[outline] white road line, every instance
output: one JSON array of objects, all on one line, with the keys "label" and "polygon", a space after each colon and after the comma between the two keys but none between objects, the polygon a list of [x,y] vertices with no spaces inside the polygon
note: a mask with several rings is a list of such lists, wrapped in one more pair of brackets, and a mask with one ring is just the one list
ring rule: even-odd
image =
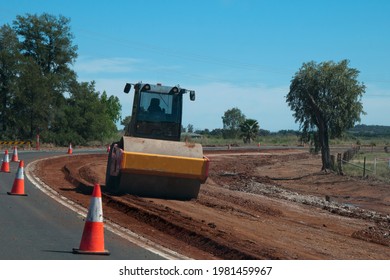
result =
[{"label": "white road line", "polygon": [[[176,252],[162,246],[135,233],[130,230],[110,221],[105,220],[105,228],[110,231],[127,240],[147,250],[164,258],[171,260],[189,260],[189,258]],[[56,191],[47,185],[34,175],[34,171],[37,164],[46,159],[40,159],[30,163],[26,166],[25,171],[27,177],[32,184],[47,195],[66,207],[77,213],[79,215],[84,218],[87,216],[88,210],[80,205],[61,195]],[[56,157],[62,157],[61,155]]]}]

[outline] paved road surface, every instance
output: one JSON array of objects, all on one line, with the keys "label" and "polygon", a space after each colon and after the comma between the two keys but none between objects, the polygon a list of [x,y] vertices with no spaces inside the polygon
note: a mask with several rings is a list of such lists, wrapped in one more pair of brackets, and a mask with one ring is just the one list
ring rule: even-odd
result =
[{"label": "paved road surface", "polygon": [[[10,162],[11,173],[0,172],[0,260],[58,260],[69,259],[73,260],[84,259],[95,260],[93,259],[112,260],[135,259],[139,260],[154,259],[163,259],[160,255],[155,254],[132,243],[105,229],[105,248],[111,252],[110,256],[72,254],[72,249],[79,247],[82,233],[85,222],[81,216],[55,201],[35,187],[25,176],[25,191],[28,196],[11,196],[6,193],[11,190],[19,163]],[[65,152],[18,151],[19,159],[25,160],[25,166],[30,162],[36,159],[50,156],[63,154]],[[2,151],[1,160],[4,153]]]}]

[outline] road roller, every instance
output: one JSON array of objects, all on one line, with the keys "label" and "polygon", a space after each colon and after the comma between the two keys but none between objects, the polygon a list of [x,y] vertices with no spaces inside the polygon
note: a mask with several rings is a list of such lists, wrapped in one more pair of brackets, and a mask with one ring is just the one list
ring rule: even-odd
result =
[{"label": "road roller", "polygon": [[134,94],[131,120],[126,127],[124,136],[117,142],[111,143],[108,155],[106,177],[106,189],[113,194],[120,195],[126,193],[142,197],[183,200],[197,199],[201,185],[207,181],[209,166],[209,159],[203,155],[203,149],[201,144],[181,139],[183,99],[187,93],[191,101],[195,101],[195,91],[182,88],[178,86],[165,86],[161,84],[140,83],[125,83],[124,92],[128,93],[134,89]]}]

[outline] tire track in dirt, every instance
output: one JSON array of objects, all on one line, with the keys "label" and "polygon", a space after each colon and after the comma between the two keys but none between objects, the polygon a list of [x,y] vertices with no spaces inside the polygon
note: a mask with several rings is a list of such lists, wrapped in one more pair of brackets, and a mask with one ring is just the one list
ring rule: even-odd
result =
[{"label": "tire track in dirt", "polygon": [[[143,198],[128,195],[113,197],[105,193],[103,197],[106,218],[111,220],[171,249],[196,259],[341,259],[352,259],[367,258],[366,250],[370,250],[370,258],[390,258],[381,248],[388,243],[377,242],[370,236],[381,232],[374,222],[355,219],[343,218],[325,211],[321,208],[297,200],[291,201],[282,196],[284,190],[282,182],[274,182],[269,175],[258,174],[258,171],[281,162],[295,164],[302,160],[310,159],[310,155],[305,153],[282,154],[290,151],[278,152],[277,156],[269,153],[224,155],[208,155],[211,159],[210,176],[206,184],[202,186],[198,199],[186,202]],[[36,173],[46,183],[82,205],[88,205],[92,182],[97,182],[104,186],[106,155],[74,155],[70,157],[64,157],[61,161],[48,159]],[[297,176],[293,173],[287,175],[292,178]],[[306,176],[305,181],[309,180],[311,176]],[[48,173],[48,168],[54,173]],[[267,187],[262,189],[258,185]]]}]

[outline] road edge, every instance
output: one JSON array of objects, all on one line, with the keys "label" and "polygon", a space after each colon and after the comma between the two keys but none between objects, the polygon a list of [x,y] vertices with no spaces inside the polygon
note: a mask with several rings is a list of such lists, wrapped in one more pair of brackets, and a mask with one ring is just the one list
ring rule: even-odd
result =
[{"label": "road edge", "polygon": [[[104,223],[106,229],[123,238],[130,242],[164,258],[171,260],[190,260],[192,259],[179,253],[164,247],[121,226],[109,220],[105,220]],[[71,200],[64,196],[60,194],[42,181],[41,181],[39,177],[35,176],[34,171],[38,163],[49,158],[44,158],[30,162],[25,168],[25,172],[26,176],[31,183],[37,188],[54,200],[71,210],[75,212],[82,217],[86,218],[88,210]],[[50,158],[59,158],[64,156],[55,156]]]}]

